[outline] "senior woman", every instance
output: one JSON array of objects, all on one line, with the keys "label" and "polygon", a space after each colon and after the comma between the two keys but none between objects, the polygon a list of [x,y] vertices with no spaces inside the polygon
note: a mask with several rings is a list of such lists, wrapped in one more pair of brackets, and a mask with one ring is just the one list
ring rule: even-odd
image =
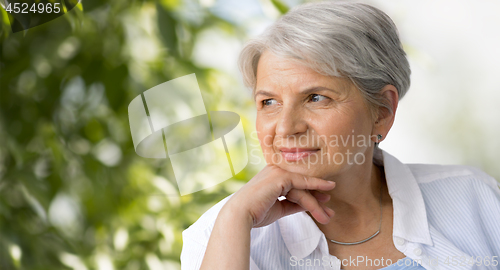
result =
[{"label": "senior woman", "polygon": [[260,36],[246,44],[240,55],[239,64],[246,84],[253,89],[257,112],[256,128],[267,166],[239,190],[208,210],[198,221],[183,232],[184,245],[181,256],[182,269],[440,269],[499,269],[500,241],[500,192],[494,179],[473,167],[412,164],[404,164],[377,146],[386,137],[394,121],[398,103],[410,86],[410,69],[394,24],[385,13],[369,5],[356,3],[320,2],[298,6],[282,17]]}]

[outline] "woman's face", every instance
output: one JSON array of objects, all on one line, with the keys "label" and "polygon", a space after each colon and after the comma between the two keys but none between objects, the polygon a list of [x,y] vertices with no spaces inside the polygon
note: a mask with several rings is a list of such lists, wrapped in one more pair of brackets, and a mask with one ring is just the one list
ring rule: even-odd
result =
[{"label": "woman's face", "polygon": [[376,140],[372,134],[374,126],[370,109],[361,94],[348,79],[325,76],[315,72],[311,69],[293,61],[279,58],[265,50],[259,61],[257,71],[257,81],[255,93],[257,112],[256,128],[263,153],[267,164],[274,164],[286,170],[316,177],[328,178],[367,162],[371,162],[373,143]]}]

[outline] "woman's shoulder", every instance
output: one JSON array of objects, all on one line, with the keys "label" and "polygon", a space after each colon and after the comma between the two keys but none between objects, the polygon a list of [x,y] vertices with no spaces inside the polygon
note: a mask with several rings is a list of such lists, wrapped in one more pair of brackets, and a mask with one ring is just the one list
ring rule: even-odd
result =
[{"label": "woman's shoulder", "polygon": [[417,182],[425,203],[428,216],[432,219],[441,219],[448,220],[468,218],[480,218],[486,220],[493,218],[497,220],[500,218],[500,183],[494,178],[478,168],[472,166],[454,165],[438,165],[414,164],[409,166]]},{"label": "woman's shoulder", "polygon": [[182,233],[184,239],[189,238],[194,239],[198,239],[198,242],[204,242],[202,244],[207,245],[210,234],[213,228],[218,215],[221,209],[229,199],[234,193],[226,197],[210,208],[203,214],[202,214],[198,220],[186,229]]},{"label": "woman's shoulder", "polygon": [[489,256],[500,253],[500,228],[497,224],[500,220],[500,189],[497,180],[478,168],[470,166],[452,165],[434,165],[414,164],[409,166],[417,182],[425,204],[425,213],[429,224],[439,235],[433,233],[433,237],[444,237],[460,249],[468,254],[478,256]]},{"label": "woman's shoulder", "polygon": [[480,169],[472,166],[458,165],[420,164],[407,164],[419,185],[424,187],[426,184],[435,185],[454,185],[462,183],[462,184],[477,188],[488,187],[500,195],[500,184],[497,180]]}]

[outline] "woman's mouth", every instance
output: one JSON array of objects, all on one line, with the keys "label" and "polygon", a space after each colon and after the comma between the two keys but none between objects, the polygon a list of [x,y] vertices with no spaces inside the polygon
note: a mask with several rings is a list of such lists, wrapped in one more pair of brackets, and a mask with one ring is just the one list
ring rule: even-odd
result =
[{"label": "woman's mouth", "polygon": [[281,154],[285,161],[297,161],[313,154],[314,154],[320,150],[321,149],[307,148],[282,148],[278,150],[282,151],[281,152]]}]

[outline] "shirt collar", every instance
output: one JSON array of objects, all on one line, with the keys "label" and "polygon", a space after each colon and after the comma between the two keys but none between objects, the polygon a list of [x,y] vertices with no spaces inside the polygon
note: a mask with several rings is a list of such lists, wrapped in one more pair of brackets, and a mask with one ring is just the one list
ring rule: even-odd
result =
[{"label": "shirt collar", "polygon": [[393,156],[382,150],[383,159],[386,177],[389,193],[393,201],[394,214],[393,231],[393,235],[403,238],[411,242],[416,242],[432,246],[433,244],[430,234],[425,205],[421,191],[416,180],[409,167],[401,162]]},{"label": "shirt collar", "polygon": [[[383,150],[377,147],[374,154],[376,163],[383,164],[389,193],[393,201],[394,216],[393,227],[393,235],[407,240],[411,242],[416,242],[432,246],[433,244],[429,231],[429,226],[426,213],[424,201],[419,187],[415,178],[408,166],[402,163],[397,159]],[[320,239],[325,236],[319,229],[310,216],[304,212],[300,212],[295,214],[284,217],[278,220],[279,225],[282,237],[291,255],[301,259],[312,253],[318,245]]]}]

